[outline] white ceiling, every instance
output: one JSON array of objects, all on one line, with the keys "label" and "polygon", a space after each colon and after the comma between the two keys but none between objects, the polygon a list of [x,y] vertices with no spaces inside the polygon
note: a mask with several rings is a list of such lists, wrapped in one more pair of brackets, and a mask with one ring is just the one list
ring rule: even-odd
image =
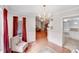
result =
[{"label": "white ceiling", "polygon": [[[10,13],[21,15],[34,16],[38,15],[44,12],[42,12],[43,6],[41,5],[9,5],[7,6],[8,8]],[[79,6],[77,5],[46,5],[46,9],[47,13],[52,14],[58,13],[64,11],[75,8],[78,8]]]}]

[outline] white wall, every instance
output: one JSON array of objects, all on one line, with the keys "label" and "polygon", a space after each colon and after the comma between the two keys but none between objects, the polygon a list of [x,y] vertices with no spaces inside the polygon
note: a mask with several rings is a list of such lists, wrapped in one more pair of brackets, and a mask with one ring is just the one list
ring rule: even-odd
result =
[{"label": "white wall", "polygon": [[27,38],[28,42],[31,42],[36,40],[36,32],[35,25],[36,23],[34,22],[36,22],[34,17],[27,17],[26,25],[27,27]]},{"label": "white wall", "polygon": [[51,42],[56,44],[60,46],[63,46],[63,18],[67,17],[78,16],[79,16],[79,8],[77,8],[73,9],[75,8],[69,10],[63,11],[60,13],[54,14],[53,17],[54,21],[53,19],[53,25],[52,23],[53,27],[53,30],[52,31],[48,30],[48,36],[49,34],[48,40]]},{"label": "white wall", "polygon": [[8,30],[9,42],[9,47],[11,47],[11,42],[10,44],[11,40],[10,40],[13,36],[13,15],[8,12],[9,13],[8,16]]},{"label": "white wall", "polygon": [[53,24],[52,22],[53,29],[51,30],[52,29],[48,29],[48,41],[49,41],[60,46],[62,46],[62,28],[63,30],[62,26],[63,28],[62,24],[63,26],[62,21],[59,16],[60,15],[54,15],[53,18]]},{"label": "white wall", "polygon": [[4,48],[3,39],[3,11],[1,7],[0,10],[0,52],[4,52]]}]

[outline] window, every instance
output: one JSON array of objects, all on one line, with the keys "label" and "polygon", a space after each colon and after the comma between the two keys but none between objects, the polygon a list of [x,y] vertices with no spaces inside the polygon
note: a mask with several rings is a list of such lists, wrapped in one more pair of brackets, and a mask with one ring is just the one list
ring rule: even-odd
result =
[{"label": "window", "polygon": [[18,36],[21,37],[22,37],[22,21],[18,21]]}]

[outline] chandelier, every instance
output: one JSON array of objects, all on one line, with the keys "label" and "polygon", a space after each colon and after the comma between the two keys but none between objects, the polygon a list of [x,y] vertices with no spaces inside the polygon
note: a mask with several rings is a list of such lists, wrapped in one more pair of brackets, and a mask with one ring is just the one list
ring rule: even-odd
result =
[{"label": "chandelier", "polygon": [[43,5],[42,8],[42,12],[43,14],[39,16],[39,17],[41,21],[45,21],[49,19],[49,16],[46,11],[46,5]]}]

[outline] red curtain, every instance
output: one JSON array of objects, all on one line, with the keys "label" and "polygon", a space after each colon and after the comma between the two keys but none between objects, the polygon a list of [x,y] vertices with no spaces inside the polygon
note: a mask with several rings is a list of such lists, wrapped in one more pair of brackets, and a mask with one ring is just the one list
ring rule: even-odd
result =
[{"label": "red curtain", "polygon": [[9,43],[8,30],[8,18],[7,20],[8,13],[7,9],[4,8],[3,13],[3,20],[4,24],[3,22],[4,26],[4,52],[8,53],[10,51],[9,48]]},{"label": "red curtain", "polygon": [[13,37],[16,36],[17,36],[18,28],[18,16],[13,16]]},{"label": "red curtain", "polygon": [[22,40],[26,42],[27,42],[27,38],[26,35],[27,37],[26,32],[26,17],[23,17],[22,22]]}]

